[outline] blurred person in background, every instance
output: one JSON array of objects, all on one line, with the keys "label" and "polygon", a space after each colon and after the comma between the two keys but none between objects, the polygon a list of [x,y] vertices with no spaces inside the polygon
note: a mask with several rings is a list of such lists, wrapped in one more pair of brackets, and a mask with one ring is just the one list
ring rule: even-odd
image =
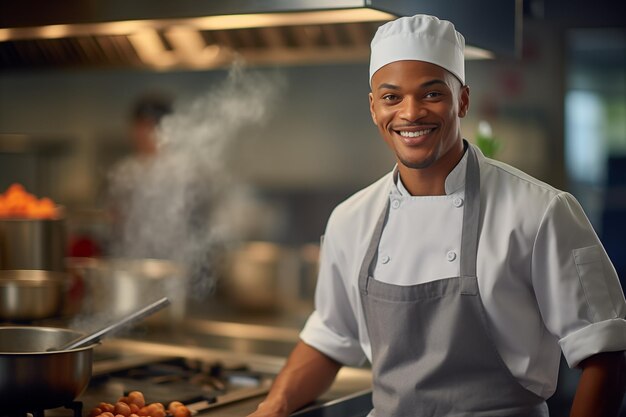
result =
[{"label": "blurred person in background", "polygon": [[146,250],[137,250],[132,240],[133,228],[137,222],[136,203],[138,196],[145,192],[143,188],[151,186],[146,183],[145,171],[154,161],[158,154],[158,130],[163,118],[173,113],[173,98],[163,93],[153,92],[143,94],[136,99],[130,111],[129,140],[132,153],[114,165],[108,174],[106,202],[110,225],[110,234],[107,252],[114,257],[161,258],[169,254]]},{"label": "blurred person in background", "polygon": [[172,113],[172,98],[163,94],[151,93],[141,96],[135,103],[132,110],[132,116],[130,130],[130,135],[136,155],[141,156],[153,156],[157,151],[157,129],[163,117]]}]

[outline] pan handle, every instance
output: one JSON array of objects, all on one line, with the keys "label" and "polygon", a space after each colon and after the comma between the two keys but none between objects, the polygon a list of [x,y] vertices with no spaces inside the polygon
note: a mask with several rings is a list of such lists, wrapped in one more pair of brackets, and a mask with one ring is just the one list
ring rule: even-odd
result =
[{"label": "pan handle", "polygon": [[69,343],[57,348],[48,349],[48,351],[61,351],[79,348],[99,341],[104,336],[121,328],[155,313],[165,307],[171,304],[167,297],[164,297],[159,300],[127,316],[122,319],[99,330],[86,336],[82,336],[69,342]]}]

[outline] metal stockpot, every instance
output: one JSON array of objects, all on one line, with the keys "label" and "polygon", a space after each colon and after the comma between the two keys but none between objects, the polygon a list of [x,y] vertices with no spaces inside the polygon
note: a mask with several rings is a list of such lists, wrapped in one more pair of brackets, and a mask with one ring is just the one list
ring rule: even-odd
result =
[{"label": "metal stockpot", "polygon": [[0,270],[0,320],[17,321],[28,321],[52,317],[60,313],[67,288],[69,284],[67,275],[63,273],[37,270]]},{"label": "metal stockpot", "polygon": [[93,346],[69,350],[48,352],[47,349],[62,345],[83,335],[82,333],[63,329],[40,327],[0,327],[0,402],[4,411],[21,411],[25,412],[59,407],[70,403],[83,392],[87,386],[92,374]]},{"label": "metal stockpot", "polygon": [[252,312],[275,312],[293,307],[298,298],[299,272],[298,260],[293,251],[274,243],[257,241],[258,242],[248,242],[230,253],[226,262],[226,280],[225,287],[229,299],[235,307]]},{"label": "metal stockpot", "polygon": [[63,218],[55,219],[0,219],[0,270],[41,270],[64,271],[65,231],[65,222]]},{"label": "metal stockpot", "polygon": [[115,316],[120,316],[131,312],[148,301],[167,296],[171,303],[170,307],[153,315],[145,320],[145,324],[160,325],[168,325],[179,323],[184,317],[186,310],[187,280],[186,271],[184,267],[172,261],[155,259],[121,259],[71,258],[67,260],[69,270],[81,276],[84,282],[85,293],[80,310],[80,314],[95,315],[103,314]]}]

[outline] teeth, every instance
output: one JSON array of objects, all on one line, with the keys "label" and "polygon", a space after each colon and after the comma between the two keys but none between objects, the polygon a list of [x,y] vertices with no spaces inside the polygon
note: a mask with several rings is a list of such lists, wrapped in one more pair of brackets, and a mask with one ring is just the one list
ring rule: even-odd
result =
[{"label": "teeth", "polygon": [[399,134],[404,137],[414,138],[415,137],[421,136],[429,133],[433,130],[431,129],[425,129],[427,130],[415,131],[417,132],[404,131],[400,131]]}]

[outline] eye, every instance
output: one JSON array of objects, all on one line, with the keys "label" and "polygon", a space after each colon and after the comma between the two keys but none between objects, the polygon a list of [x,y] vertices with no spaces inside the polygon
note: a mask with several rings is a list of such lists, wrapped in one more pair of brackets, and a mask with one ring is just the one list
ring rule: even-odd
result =
[{"label": "eye", "polygon": [[431,99],[438,98],[443,95],[443,94],[437,91],[430,91],[432,92],[428,92],[425,96],[425,98],[429,98]]},{"label": "eye", "polygon": [[382,100],[386,102],[395,102],[399,100],[399,96],[398,96],[394,94],[386,94],[382,96]]}]

